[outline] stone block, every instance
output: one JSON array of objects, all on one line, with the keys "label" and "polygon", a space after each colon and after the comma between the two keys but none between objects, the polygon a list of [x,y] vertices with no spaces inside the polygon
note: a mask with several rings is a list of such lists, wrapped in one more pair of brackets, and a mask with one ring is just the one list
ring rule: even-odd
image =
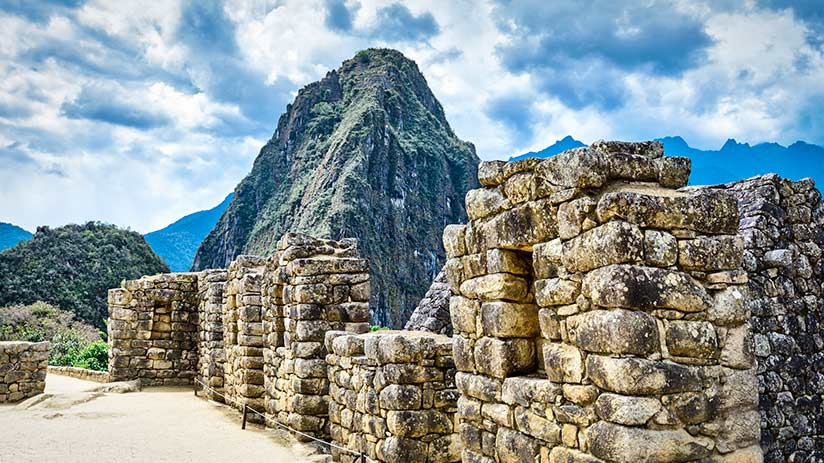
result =
[{"label": "stone block", "polygon": [[499,427],[496,435],[495,444],[496,455],[498,463],[517,463],[534,461],[539,454],[539,446],[536,440],[523,434],[504,427]]},{"label": "stone block", "polygon": [[586,372],[591,381],[599,387],[608,391],[626,395],[640,395],[669,394],[678,392],[699,391],[703,389],[703,375],[699,367],[689,367],[670,362],[658,361],[636,358],[613,358],[592,354],[587,357],[586,366]]},{"label": "stone block", "polygon": [[631,426],[643,425],[661,410],[662,406],[660,401],[653,397],[638,397],[626,396],[609,393],[602,393],[595,402],[595,411],[601,419],[614,423]]},{"label": "stone block", "polygon": [[558,424],[524,407],[517,407],[514,413],[516,427],[521,432],[549,444],[558,444],[560,441],[560,433],[561,429]]},{"label": "stone block", "polygon": [[580,283],[572,280],[557,278],[536,280],[534,284],[535,290],[535,299],[538,305],[545,307],[559,305],[565,305],[574,303],[580,292]]},{"label": "stone block", "polygon": [[558,209],[558,218],[559,238],[566,240],[572,238],[580,234],[584,228],[584,223],[587,219],[594,218],[594,212],[596,204],[595,200],[588,196],[583,197],[561,204]]},{"label": "stone block", "polygon": [[419,438],[431,434],[445,434],[451,432],[452,428],[452,423],[447,415],[439,411],[428,409],[430,410],[390,410],[387,414],[386,419],[387,429],[396,436],[410,438]]},{"label": "stone block", "polygon": [[594,270],[585,276],[582,286],[582,293],[591,299],[592,303],[604,307],[615,307],[648,309],[657,308],[678,310],[684,312],[696,312],[706,310],[713,304],[712,299],[700,284],[684,273],[651,267],[624,265],[612,265]]},{"label": "stone block", "polygon": [[517,275],[528,275],[531,270],[531,263],[519,252],[503,249],[491,249],[486,252],[486,265],[488,273],[511,273]]},{"label": "stone block", "polygon": [[593,310],[569,317],[566,320],[570,342],[589,352],[611,354],[624,354],[647,355],[658,351],[659,347],[658,330],[654,317],[642,312],[622,309],[611,310]]},{"label": "stone block", "polygon": [[748,369],[755,365],[755,358],[753,350],[753,341],[749,325],[744,324],[737,327],[729,328],[721,350],[721,364],[727,367],[739,369]]},{"label": "stone block", "polygon": [[655,230],[644,230],[644,258],[647,265],[659,267],[668,267],[676,264],[678,257],[678,240],[671,234],[663,231]]},{"label": "stone block", "polygon": [[612,264],[643,262],[643,251],[644,235],[638,227],[630,223],[619,221],[611,221],[586,232],[564,243],[562,262],[567,269],[572,272],[586,272],[590,270]]},{"label": "stone block", "polygon": [[550,240],[557,236],[557,226],[555,208],[549,201],[541,200],[524,203],[484,221],[479,222],[478,234],[485,240],[480,244],[483,249],[498,248],[531,251],[532,245]]},{"label": "stone block", "polygon": [[628,427],[602,421],[595,424],[587,430],[587,437],[590,451],[594,456],[611,462],[622,463],[650,463],[697,460],[709,456],[713,446],[713,440],[702,437],[695,437],[683,430],[655,430],[633,427]]},{"label": "stone block", "polygon": [[680,266],[686,269],[699,271],[712,272],[727,270],[741,269],[744,245],[744,241],[740,236],[726,235],[719,236],[701,236],[691,240],[683,240],[679,242],[679,253],[678,262]]},{"label": "stone block", "polygon": [[542,279],[551,278],[557,276],[557,269],[562,264],[563,242],[559,239],[555,239],[545,243],[540,243],[533,246],[532,264],[535,279]]},{"label": "stone block", "polygon": [[671,356],[689,357],[711,359],[717,358],[719,354],[718,342],[714,326],[710,323],[705,321],[691,321],[671,320],[666,323],[666,345]]},{"label": "stone block", "polygon": [[465,198],[465,203],[467,214],[470,220],[475,220],[484,218],[498,213],[511,207],[511,203],[498,188],[480,188],[467,191]]},{"label": "stone block", "polygon": [[659,196],[629,191],[605,193],[599,200],[596,210],[599,221],[604,222],[617,218],[633,223],[641,227],[667,230],[682,229],[711,234],[736,234],[738,230],[738,213],[737,200],[731,193],[720,190],[703,190],[693,194],[678,194]]},{"label": "stone block", "polygon": [[454,331],[466,333],[476,333],[476,320],[479,310],[479,302],[475,300],[470,299],[460,296],[452,296],[449,301],[450,315]]},{"label": "stone block", "polygon": [[495,300],[525,301],[528,293],[528,285],[525,279],[506,273],[498,273],[477,277],[463,282],[460,287],[460,291],[463,296],[474,299]]},{"label": "stone block", "polygon": [[545,370],[550,380],[560,383],[580,383],[584,375],[584,367],[583,358],[580,351],[575,347],[567,344],[559,343],[545,343],[543,346],[543,354]]},{"label": "stone block", "polygon": [[460,372],[455,374],[455,382],[459,391],[464,395],[488,402],[497,402],[501,400],[502,388],[503,382],[497,379],[475,374]]},{"label": "stone block", "polygon": [[507,378],[503,381],[501,396],[501,400],[505,403],[511,405],[520,405],[524,407],[530,407],[534,404],[552,404],[562,394],[561,387],[557,384],[544,377],[534,376],[519,376]]},{"label": "stone block", "polygon": [[497,301],[492,302],[484,302],[481,306],[481,323],[484,335],[505,338],[520,337],[529,338],[536,336],[539,330],[537,305],[531,304],[525,304]]},{"label": "stone block", "polygon": [[465,233],[466,225],[451,224],[444,227],[443,237],[443,241],[446,252],[447,258],[459,257],[467,254],[465,242]]},{"label": "stone block", "polygon": [[522,338],[503,339],[484,337],[476,341],[474,350],[476,367],[479,372],[497,378],[505,378],[514,374],[530,372],[535,369],[536,364],[535,345],[534,340]]}]

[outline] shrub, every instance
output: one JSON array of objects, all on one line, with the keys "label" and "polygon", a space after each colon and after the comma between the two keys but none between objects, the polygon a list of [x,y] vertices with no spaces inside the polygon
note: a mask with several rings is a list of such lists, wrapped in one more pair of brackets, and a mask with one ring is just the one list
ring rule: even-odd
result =
[{"label": "shrub", "polygon": [[55,334],[51,341],[51,348],[49,360],[49,365],[64,366],[73,366],[81,353],[90,343],[74,330],[69,330]]},{"label": "shrub", "polygon": [[99,329],[75,319],[72,313],[62,310],[57,307],[44,302],[36,302],[28,305],[14,305],[0,308],[0,340],[37,342],[52,339],[58,332],[74,331],[89,343],[102,339]]},{"label": "shrub", "polygon": [[81,352],[79,354],[73,365],[76,367],[89,369],[99,371],[108,371],[108,347],[106,343],[102,341],[98,341],[89,345]]}]

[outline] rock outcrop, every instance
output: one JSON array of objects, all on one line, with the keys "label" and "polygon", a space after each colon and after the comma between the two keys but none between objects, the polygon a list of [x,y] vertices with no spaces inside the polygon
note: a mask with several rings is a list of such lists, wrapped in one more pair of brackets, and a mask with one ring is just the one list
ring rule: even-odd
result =
[{"label": "rock outcrop", "polygon": [[441,270],[413,312],[404,328],[406,330],[416,330],[425,331],[452,336],[452,326],[449,314],[449,301],[452,294],[446,281],[445,273]]},{"label": "rock outcrop", "polygon": [[464,193],[477,185],[476,170],[479,161],[471,144],[459,140],[450,128],[443,111],[414,62],[394,50],[364,50],[320,81],[304,87],[282,117],[273,138],[262,148],[249,175],[238,185],[230,205],[212,232],[204,240],[195,258],[194,269],[225,268],[239,254],[273,255],[277,239],[289,230],[334,239],[356,235],[362,252],[371,261],[372,322],[385,326],[402,326],[445,260],[439,236],[446,224],[465,221]]}]

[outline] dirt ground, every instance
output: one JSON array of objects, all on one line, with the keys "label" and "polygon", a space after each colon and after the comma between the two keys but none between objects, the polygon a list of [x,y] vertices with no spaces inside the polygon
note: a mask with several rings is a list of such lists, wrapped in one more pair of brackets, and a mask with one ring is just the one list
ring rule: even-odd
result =
[{"label": "dirt ground", "polygon": [[243,431],[240,427],[240,414],[226,406],[195,397],[189,388],[151,388],[136,392],[92,392],[103,385],[58,375],[51,374],[47,377],[45,394],[18,404],[0,406],[0,463],[57,462],[173,462],[288,463],[324,461],[324,457],[313,453],[313,449],[298,443],[284,432],[263,429],[251,424]]}]

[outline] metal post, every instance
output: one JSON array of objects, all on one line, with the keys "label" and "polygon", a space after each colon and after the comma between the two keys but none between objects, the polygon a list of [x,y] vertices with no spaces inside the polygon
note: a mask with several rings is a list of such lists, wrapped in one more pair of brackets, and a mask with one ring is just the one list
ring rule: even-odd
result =
[{"label": "metal post", "polygon": [[365,454],[362,452],[360,452],[360,454],[359,463],[364,463],[366,462],[365,458]]},{"label": "metal post", "polygon": [[244,403],[243,407],[242,422],[242,430],[245,430],[246,428],[247,419],[248,405]]},{"label": "metal post", "polygon": [[194,395],[197,397],[198,393],[198,385],[197,381],[194,381],[193,384]]}]

